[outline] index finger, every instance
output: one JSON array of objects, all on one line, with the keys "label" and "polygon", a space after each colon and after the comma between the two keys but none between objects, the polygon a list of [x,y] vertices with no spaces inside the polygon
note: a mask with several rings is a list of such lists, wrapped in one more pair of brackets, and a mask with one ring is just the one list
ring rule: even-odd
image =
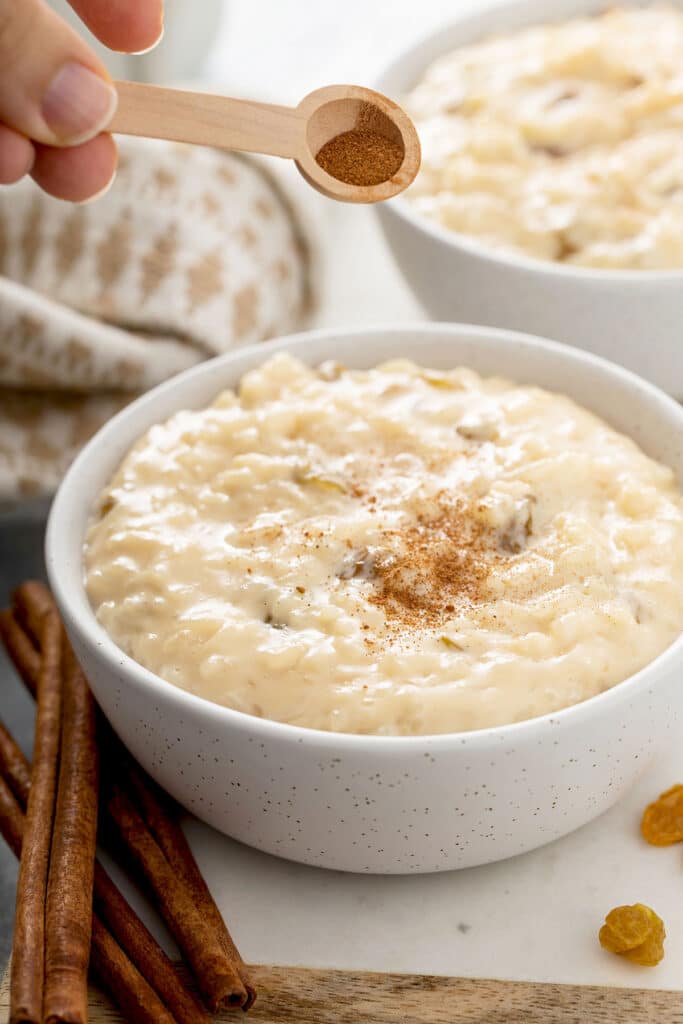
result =
[{"label": "index finger", "polygon": [[163,28],[163,0],[69,0],[71,6],[81,19],[105,46],[116,51],[134,53],[149,49],[159,41]]}]

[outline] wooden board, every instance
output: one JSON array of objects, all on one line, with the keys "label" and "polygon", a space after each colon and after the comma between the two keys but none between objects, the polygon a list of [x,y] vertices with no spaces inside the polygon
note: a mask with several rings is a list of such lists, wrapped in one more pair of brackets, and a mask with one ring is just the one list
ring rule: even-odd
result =
[{"label": "wooden board", "polygon": [[[249,1024],[622,1024],[683,1024],[683,992],[453,978],[448,977],[261,966],[252,968],[260,998],[246,1018],[235,1012],[219,1018],[223,1021],[245,1020]],[[93,986],[91,994],[90,1024],[121,1024],[122,1019],[105,996]],[[6,977],[0,988],[0,1024],[8,1024],[8,986]]]}]

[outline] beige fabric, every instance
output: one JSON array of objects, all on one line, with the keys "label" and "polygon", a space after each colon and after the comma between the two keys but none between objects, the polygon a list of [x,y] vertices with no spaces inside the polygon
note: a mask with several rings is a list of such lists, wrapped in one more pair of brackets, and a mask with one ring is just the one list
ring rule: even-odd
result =
[{"label": "beige fabric", "polygon": [[314,235],[309,212],[278,172],[264,173],[261,165],[231,154],[140,139],[121,139],[119,173],[109,195],[85,206],[72,206],[44,196],[30,181],[0,191],[0,315],[0,501],[53,493],[66,467],[86,439],[133,396],[201,360],[238,346],[296,329],[304,323],[314,297]]}]

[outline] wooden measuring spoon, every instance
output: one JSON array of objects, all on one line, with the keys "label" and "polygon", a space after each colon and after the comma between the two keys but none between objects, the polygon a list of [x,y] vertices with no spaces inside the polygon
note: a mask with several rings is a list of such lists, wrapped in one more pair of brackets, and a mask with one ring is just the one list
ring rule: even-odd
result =
[{"label": "wooden measuring spoon", "polygon": [[[415,179],[420,163],[420,144],[414,125],[402,109],[386,97],[369,89],[351,85],[333,85],[314,90],[294,108],[122,81],[116,83],[119,99],[118,108],[107,130],[117,133],[167,139],[226,149],[266,154],[293,159],[304,178],[318,191],[331,198],[347,202],[372,203],[389,199],[404,190]],[[360,114],[368,103],[379,112],[373,116],[373,130],[402,146],[404,156],[400,167],[389,179],[376,185],[360,186],[345,183],[328,174],[314,159],[326,142],[355,127]]]}]

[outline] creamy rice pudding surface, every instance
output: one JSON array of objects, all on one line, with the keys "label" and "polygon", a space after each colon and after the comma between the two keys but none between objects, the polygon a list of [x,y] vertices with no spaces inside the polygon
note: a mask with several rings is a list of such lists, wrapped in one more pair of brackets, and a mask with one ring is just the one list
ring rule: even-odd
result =
[{"label": "creamy rice pudding surface", "polygon": [[437,373],[400,360],[361,373],[327,363],[318,372],[281,353],[244,377],[237,394],[227,390],[206,410],[180,412],[148,432],[128,454],[100,500],[86,543],[87,590],[99,620],[123,650],[168,681],[217,703],[275,720],[332,731],[385,734],[425,734],[477,729],[526,719],[582,701],[626,678],[661,653],[683,629],[683,503],[670,470],[648,458],[629,440],[565,397],[459,369]]},{"label": "creamy rice pudding surface", "polygon": [[541,259],[597,268],[657,269],[683,267],[683,11],[665,4],[642,8],[610,8],[600,15],[533,27],[464,47],[434,62],[405,103],[422,137],[422,169],[406,196],[416,210],[443,225],[488,245]]}]

